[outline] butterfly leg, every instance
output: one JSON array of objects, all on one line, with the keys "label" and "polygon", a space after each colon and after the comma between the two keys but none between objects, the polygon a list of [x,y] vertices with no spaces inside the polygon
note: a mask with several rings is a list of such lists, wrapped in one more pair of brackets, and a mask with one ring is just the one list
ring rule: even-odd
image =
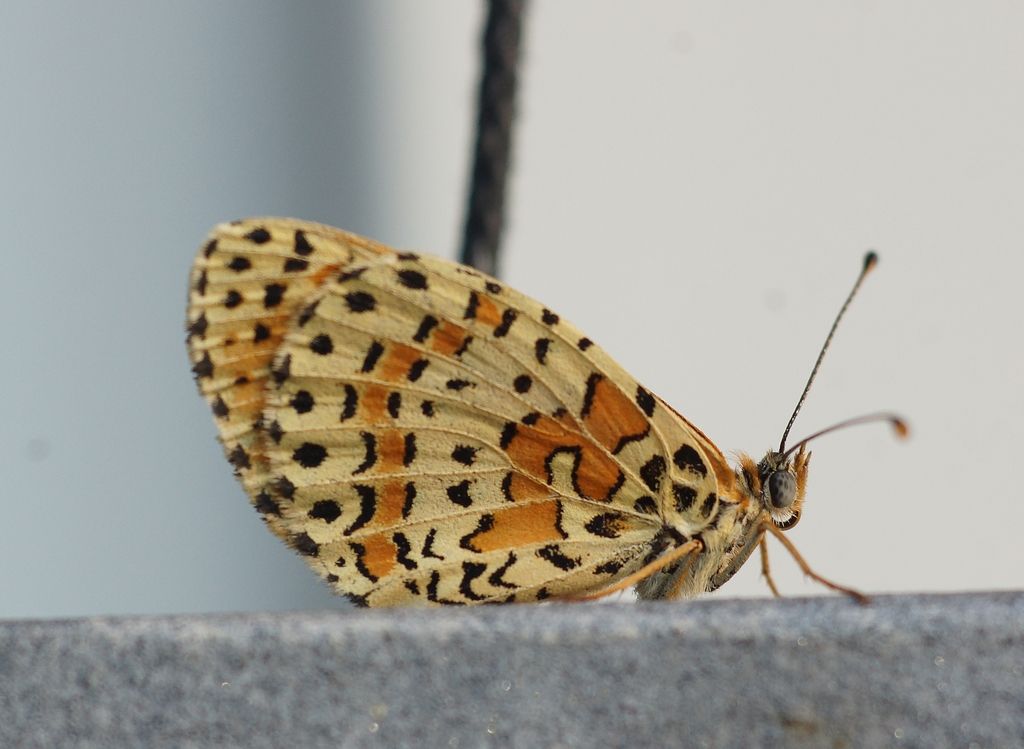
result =
[{"label": "butterfly leg", "polygon": [[782,596],[777,587],[771,574],[769,563],[766,536],[762,535],[759,541],[762,571],[763,576],[774,597],[781,598]]},{"label": "butterfly leg", "polygon": [[765,529],[770,533],[775,536],[791,555],[801,569],[808,577],[829,588],[854,598],[858,603],[865,604],[871,602],[867,596],[851,588],[833,582],[813,571],[789,539],[772,523],[768,522],[764,524]]},{"label": "butterfly leg", "polygon": [[592,593],[568,597],[562,600],[578,602],[596,600],[631,587],[646,578],[670,564],[692,553],[698,553],[705,547],[700,539],[693,539],[671,550],[610,586]]},{"label": "butterfly leg", "polygon": [[688,569],[695,556],[688,556],[683,564],[682,568],[675,575],[675,581],[672,586],[665,594],[664,600],[674,600],[680,598],[682,589],[684,585],[688,580],[687,575]]}]

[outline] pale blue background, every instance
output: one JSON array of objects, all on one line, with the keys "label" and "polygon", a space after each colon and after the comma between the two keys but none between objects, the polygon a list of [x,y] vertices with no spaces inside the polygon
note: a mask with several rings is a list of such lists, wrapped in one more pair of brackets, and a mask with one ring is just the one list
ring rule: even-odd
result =
[{"label": "pale blue background", "polygon": [[[820,342],[868,246],[883,259],[841,332],[794,434],[864,411],[897,407],[915,426],[914,440],[898,445],[878,427],[837,435],[817,445],[805,518],[791,536],[819,571],[871,591],[1021,587],[1023,506],[1017,471],[1024,418],[1021,281],[1024,213],[1024,6],[1014,3],[621,3],[576,1],[531,6],[505,278],[573,320],[728,450],[736,446],[758,454],[777,441]],[[400,246],[452,255],[462,223],[482,4],[219,2],[4,2],[0,6],[0,201],[5,353],[0,371],[0,617],[323,607],[341,605],[260,524],[222,458],[206,407],[194,393],[183,343],[185,280],[194,249],[212,223],[251,214],[292,215],[334,223]],[[792,593],[816,593],[777,549],[772,553],[781,587]],[[765,594],[754,564],[722,593]]]}]

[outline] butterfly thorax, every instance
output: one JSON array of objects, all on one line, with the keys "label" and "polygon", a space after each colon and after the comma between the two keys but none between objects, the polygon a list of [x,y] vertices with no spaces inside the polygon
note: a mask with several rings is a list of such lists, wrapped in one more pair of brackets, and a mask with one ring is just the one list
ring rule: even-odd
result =
[{"label": "butterfly thorax", "polygon": [[715,590],[723,585],[740,569],[762,540],[766,524],[772,523],[781,530],[791,528],[799,519],[805,492],[809,454],[802,451],[791,459],[770,450],[758,464],[746,455],[741,455],[735,483],[736,496],[725,498],[713,523],[699,535],[705,549],[693,559],[684,559],[649,577],[636,586],[637,594],[642,599],[686,598]]}]

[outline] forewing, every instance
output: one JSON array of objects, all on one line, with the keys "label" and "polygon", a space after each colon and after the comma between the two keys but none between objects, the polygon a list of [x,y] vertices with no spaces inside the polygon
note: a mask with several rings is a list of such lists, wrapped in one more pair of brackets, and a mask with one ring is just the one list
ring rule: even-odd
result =
[{"label": "forewing", "polygon": [[[194,367],[217,417],[225,447],[253,500],[273,528],[338,590],[366,605],[456,603],[539,599],[602,588],[639,567],[667,546],[702,530],[715,515],[717,480],[730,477],[715,447],[665,404],[643,388],[569,323],[538,303],[466,267],[429,257],[397,252],[340,231],[299,222],[257,219],[216,229],[213,252],[201,252],[193,276],[190,337]],[[320,254],[295,275],[295,237],[302,235]],[[285,285],[280,305],[264,304],[274,285]]]}]

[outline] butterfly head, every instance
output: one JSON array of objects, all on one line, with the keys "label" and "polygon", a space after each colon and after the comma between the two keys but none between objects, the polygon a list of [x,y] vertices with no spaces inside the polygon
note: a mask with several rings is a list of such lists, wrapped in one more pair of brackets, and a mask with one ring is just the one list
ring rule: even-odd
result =
[{"label": "butterfly head", "polygon": [[770,451],[763,457],[756,467],[759,489],[758,496],[763,506],[776,526],[783,530],[793,527],[800,520],[805,493],[810,453],[801,449],[795,455]]},{"label": "butterfly head", "polygon": [[801,517],[806,488],[810,452],[802,448],[794,452],[784,453],[769,450],[757,464],[747,455],[740,454],[742,482],[746,487],[752,500],[759,503],[760,510],[766,512],[776,527],[784,531],[795,526]]}]

